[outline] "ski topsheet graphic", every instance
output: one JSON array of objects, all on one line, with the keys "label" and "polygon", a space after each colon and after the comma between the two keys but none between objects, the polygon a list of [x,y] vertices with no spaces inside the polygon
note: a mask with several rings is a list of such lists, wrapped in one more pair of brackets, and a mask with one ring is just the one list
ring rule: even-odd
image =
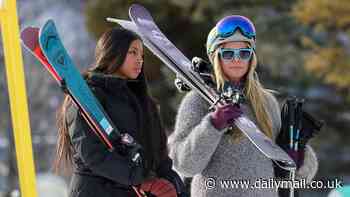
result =
[{"label": "ski topsheet graphic", "polygon": [[[149,12],[142,6],[135,4],[130,7],[129,14],[132,21],[128,21],[110,18],[106,19],[109,21],[118,23],[125,28],[133,31],[139,34],[148,48],[158,57],[173,71],[177,74],[179,78],[196,91],[211,104],[214,104],[219,98],[217,92],[205,84],[201,77],[191,69],[191,61],[170,42],[157,26]],[[295,163],[286,152],[285,152],[269,138],[261,132],[255,124],[245,116],[242,116],[235,121],[236,126],[240,128],[250,141],[267,157],[275,161],[279,161],[291,168],[295,167]]]},{"label": "ski topsheet graphic", "polygon": [[[49,20],[41,29],[34,27],[26,27],[21,33],[21,39],[23,44],[45,67],[70,97],[74,103],[81,111],[84,118],[92,129],[105,144],[111,152],[114,148],[111,141],[113,139],[120,139],[122,143],[131,146],[139,145],[127,134],[121,134],[112,122],[97,99],[91,91],[89,87],[84,80],[66,51],[60,39],[53,21]],[[139,159],[139,154],[135,153],[133,160],[135,161]]]},{"label": "ski topsheet graphic", "polygon": [[62,44],[53,21],[49,20],[40,30],[39,35],[39,43],[43,53],[48,60],[59,76],[61,76],[64,84],[75,99],[78,100],[83,109],[87,109],[87,111],[91,116],[91,117],[95,118],[99,125],[98,126],[102,128],[104,132],[108,136],[111,134],[113,129],[112,124],[103,111],[98,101],[90,90],[85,81],[82,77],[80,73],[75,67],[73,62]]}]

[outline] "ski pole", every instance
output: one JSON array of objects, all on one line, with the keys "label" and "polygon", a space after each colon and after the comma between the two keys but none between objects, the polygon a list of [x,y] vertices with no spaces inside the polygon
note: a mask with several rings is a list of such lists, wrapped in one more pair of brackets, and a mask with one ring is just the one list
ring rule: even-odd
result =
[{"label": "ski pole", "polygon": [[291,169],[290,172],[290,179],[292,183],[290,189],[289,197],[294,197],[294,191],[295,193],[294,187],[295,173],[296,169],[294,168],[295,169]]},{"label": "ski pole", "polygon": [[298,99],[297,102],[296,111],[297,127],[296,140],[294,150],[297,151],[298,151],[299,142],[301,129],[302,125],[302,105],[304,101],[303,99]]},{"label": "ski pole", "polygon": [[293,146],[294,130],[295,112],[294,114],[294,104],[293,99],[288,99],[287,102],[289,118],[289,122],[290,124],[289,128],[290,142],[290,149],[293,150]]}]

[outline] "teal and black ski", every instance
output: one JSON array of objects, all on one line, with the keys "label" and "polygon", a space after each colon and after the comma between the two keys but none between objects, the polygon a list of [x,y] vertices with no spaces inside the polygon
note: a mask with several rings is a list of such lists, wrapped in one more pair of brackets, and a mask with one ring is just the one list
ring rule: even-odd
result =
[{"label": "teal and black ski", "polygon": [[[35,27],[26,27],[21,33],[21,38],[24,45],[45,67],[69,96],[70,96],[76,105],[81,111],[84,118],[92,129],[100,138],[111,152],[114,148],[111,140],[120,139],[120,143],[130,146],[139,146],[130,135],[124,133],[122,134],[112,122],[97,99],[91,91],[89,87],[75,66],[72,60],[66,51],[61,41],[54,23],[51,19],[40,29]],[[139,154],[137,153],[131,158],[135,161],[139,159]]]}]

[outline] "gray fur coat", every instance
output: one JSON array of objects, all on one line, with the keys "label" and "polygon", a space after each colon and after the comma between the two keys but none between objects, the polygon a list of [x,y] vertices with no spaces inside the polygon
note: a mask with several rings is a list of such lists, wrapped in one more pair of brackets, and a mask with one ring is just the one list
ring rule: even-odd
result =
[{"label": "gray fur coat", "polygon": [[[266,180],[274,178],[273,164],[272,161],[264,156],[245,136],[239,142],[231,142],[231,136],[213,127],[208,110],[209,104],[195,92],[191,91],[184,97],[178,111],[174,133],[169,138],[170,157],[173,159],[175,170],[185,177],[193,177],[191,185],[191,196],[196,197],[258,197],[262,196],[273,197],[277,196],[276,188],[271,189],[264,188],[256,189],[250,188],[254,185],[264,187],[260,184],[262,179]],[[318,167],[317,159],[314,152],[310,146],[306,147],[304,164],[296,173],[297,178],[305,178],[309,183],[315,175]],[[268,95],[268,100],[269,112],[273,121],[273,137],[276,138],[281,126],[279,105],[275,97]],[[248,104],[242,104],[243,113],[256,124],[256,118]],[[248,179],[250,186],[246,189],[248,182],[238,186],[231,181],[247,181]]]}]

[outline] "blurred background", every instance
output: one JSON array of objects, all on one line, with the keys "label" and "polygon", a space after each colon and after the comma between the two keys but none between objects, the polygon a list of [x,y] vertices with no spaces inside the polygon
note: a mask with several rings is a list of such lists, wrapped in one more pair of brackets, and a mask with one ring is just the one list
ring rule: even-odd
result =
[{"label": "blurred background", "polygon": [[[167,37],[189,58],[197,56],[207,59],[205,51],[206,35],[219,19],[226,15],[237,14],[244,15],[253,20],[257,30],[257,50],[260,66],[258,70],[262,82],[265,87],[279,91],[278,99],[282,102],[288,96],[300,96],[306,99],[305,109],[319,119],[325,120],[326,124],[319,135],[311,141],[321,163],[315,180],[340,180],[345,184],[350,184],[350,123],[350,1],[340,0],[291,0],[287,1],[269,0],[178,0],[159,1],[151,0],[139,1],[117,0],[77,0],[73,1],[65,0],[17,0],[18,11],[21,29],[27,26],[41,26],[50,18],[54,19],[64,44],[80,70],[84,72],[93,62],[93,56],[96,40],[103,31],[116,25],[106,22],[105,17],[128,19],[128,8],[133,3],[141,3],[151,12],[157,24]],[[56,111],[63,99],[63,94],[49,74],[32,55],[23,49],[24,61],[34,155],[38,183],[50,181],[57,187],[64,191],[69,183],[69,175],[52,176],[52,165],[55,154],[55,145],[57,138],[57,129],[55,125]],[[18,180],[9,105],[8,94],[2,49],[0,52],[0,196],[18,196]],[[146,50],[145,66],[154,97],[160,102],[161,116],[169,134],[173,129],[177,106],[184,95],[177,92],[173,83],[175,75],[168,69],[150,52]],[[301,196],[327,196],[329,189],[303,190]],[[41,185],[42,190],[53,186]],[[58,188],[55,193],[59,196]]]}]

